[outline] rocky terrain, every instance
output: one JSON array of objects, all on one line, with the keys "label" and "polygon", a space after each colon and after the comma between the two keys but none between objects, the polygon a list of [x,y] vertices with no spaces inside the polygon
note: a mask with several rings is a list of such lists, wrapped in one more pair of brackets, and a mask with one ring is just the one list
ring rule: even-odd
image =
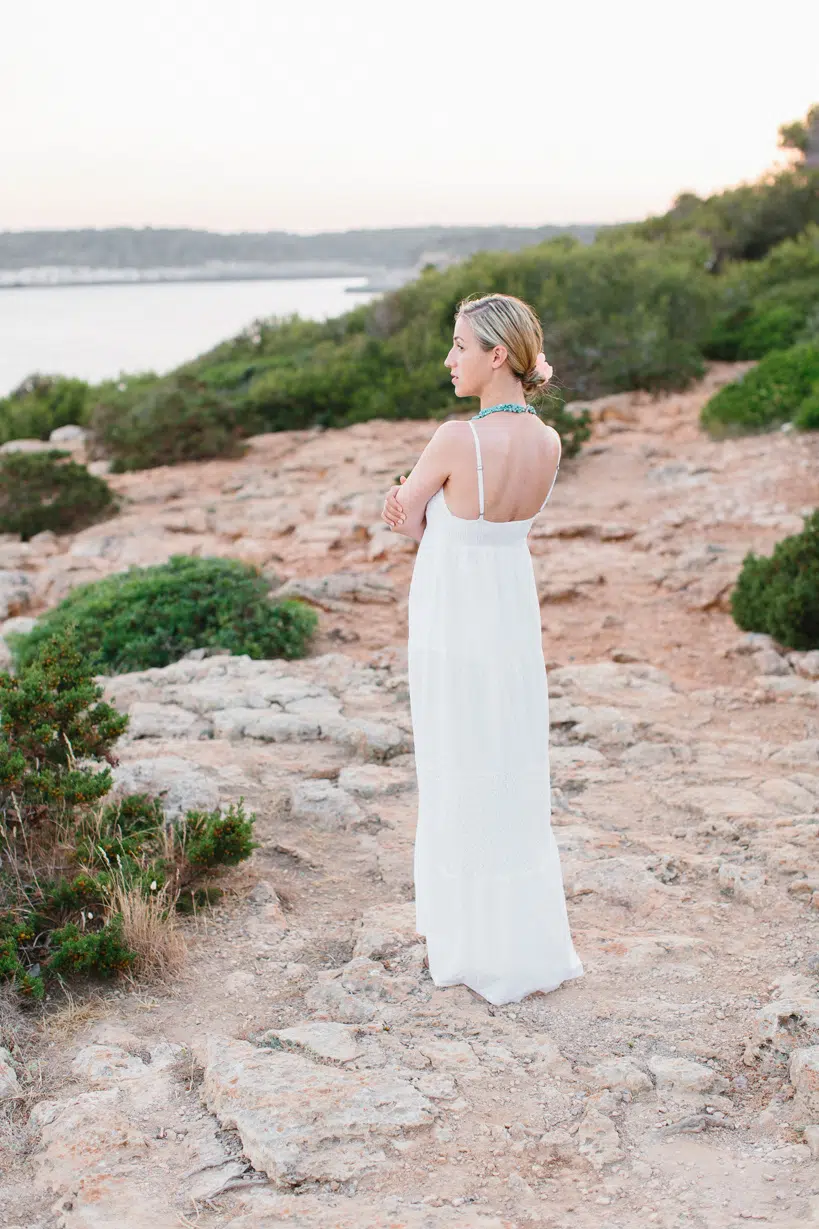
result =
[{"label": "rocky terrain", "polygon": [[227,877],[223,904],[189,923],[186,972],[172,984],[80,992],[26,1027],[0,1061],[0,1094],[7,1102],[0,1223],[8,1229],[168,1229],[172,1226],[327,1229],[735,1228],[751,1220],[790,1229],[819,1223],[819,653],[785,653],[765,637],[740,633],[728,613],[728,595],[747,549],[766,553],[819,503],[819,436],[785,431],[716,443],[698,431],[698,408],[736,369],[718,364],[695,390],[661,398],[629,393],[593,403],[594,434],[578,459],[564,462],[552,498],[529,535],[541,600],[551,703],[553,811],[573,934],[586,974],[552,992],[495,1008],[464,987],[435,988],[414,925],[412,871],[415,789],[406,669],[406,597],[416,546],[378,521],[384,490],[413,464],[435,424],[385,421],[255,437],[245,458],[110,478],[126,502],[117,518],[75,536],[0,543],[0,631],[21,626],[84,580],[179,553],[225,554],[260,564],[276,593],[299,593],[320,608],[320,632],[310,658],[290,663],[195,652],[172,666],[104,680],[108,697],[132,717],[119,749],[118,788],[162,791],[168,811],[243,799],[258,814],[255,855]]}]

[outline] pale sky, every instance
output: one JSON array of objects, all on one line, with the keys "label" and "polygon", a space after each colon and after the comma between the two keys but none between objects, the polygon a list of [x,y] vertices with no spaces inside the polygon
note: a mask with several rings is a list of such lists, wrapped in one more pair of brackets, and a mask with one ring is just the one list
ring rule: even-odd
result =
[{"label": "pale sky", "polygon": [[28,0],[6,7],[0,38],[0,229],[130,226],[190,226],[221,230],[283,230],[303,232],[385,226],[612,222],[663,212],[680,189],[705,193],[757,176],[775,161],[778,124],[800,118],[819,97],[819,7],[804,0],[690,0],[673,5],[654,0],[567,0],[559,6],[540,0],[413,0],[405,6],[383,0]]}]

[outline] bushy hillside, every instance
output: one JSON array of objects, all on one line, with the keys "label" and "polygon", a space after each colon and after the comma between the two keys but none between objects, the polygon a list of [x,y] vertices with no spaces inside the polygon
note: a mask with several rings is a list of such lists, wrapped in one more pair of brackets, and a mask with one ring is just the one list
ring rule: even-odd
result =
[{"label": "bushy hillside", "polygon": [[[587,433],[583,420],[563,411],[564,402],[634,389],[679,389],[701,374],[707,359],[755,359],[819,338],[819,172],[802,159],[815,110],[803,122],[782,126],[781,143],[798,151],[792,167],[705,199],[684,193],[664,217],[601,230],[590,244],[564,234],[516,251],[483,250],[442,271],[429,264],[415,282],[321,324],[294,317],[257,321],[237,336],[164,378],[140,377],[86,391],[72,389],[92,430],[92,447],[125,470],[237,452],[242,437],[257,431],[347,425],[373,418],[437,418],[469,408],[454,398],[444,359],[449,348],[457,303],[465,296],[495,291],[518,295],[533,304],[543,324],[545,350],[557,376],[537,408],[562,434],[565,455],[576,453]],[[40,394],[0,404],[0,435],[17,421],[40,434],[62,418],[65,397],[49,392],[46,405]],[[810,426],[815,418],[812,410],[799,422]]]}]

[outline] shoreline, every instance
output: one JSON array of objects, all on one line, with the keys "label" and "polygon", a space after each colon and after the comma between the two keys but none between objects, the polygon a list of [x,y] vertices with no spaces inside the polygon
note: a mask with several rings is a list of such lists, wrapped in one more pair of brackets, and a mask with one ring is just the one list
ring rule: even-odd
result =
[{"label": "shoreline", "polygon": [[209,268],[174,268],[142,270],[132,268],[120,270],[78,270],[76,275],[59,273],[52,278],[35,275],[51,273],[52,268],[20,270],[20,277],[9,271],[0,270],[0,290],[34,290],[123,285],[130,286],[168,284],[262,281],[365,279],[364,284],[345,287],[347,293],[373,293],[396,288],[417,275],[414,269],[363,268],[341,269],[308,267],[284,269],[280,266],[267,267],[215,269]]}]

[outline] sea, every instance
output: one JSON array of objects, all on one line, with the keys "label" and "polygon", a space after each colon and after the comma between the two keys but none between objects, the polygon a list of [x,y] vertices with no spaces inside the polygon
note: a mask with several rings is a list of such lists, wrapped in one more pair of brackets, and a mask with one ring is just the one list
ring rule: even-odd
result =
[{"label": "sea", "polygon": [[124,372],[166,372],[234,336],[257,319],[296,313],[304,319],[320,320],[341,314],[377,296],[378,292],[354,290],[367,282],[364,276],[203,282],[167,282],[142,284],[37,286],[0,289],[0,397],[5,396],[33,373],[79,377],[91,383],[113,378]]}]

